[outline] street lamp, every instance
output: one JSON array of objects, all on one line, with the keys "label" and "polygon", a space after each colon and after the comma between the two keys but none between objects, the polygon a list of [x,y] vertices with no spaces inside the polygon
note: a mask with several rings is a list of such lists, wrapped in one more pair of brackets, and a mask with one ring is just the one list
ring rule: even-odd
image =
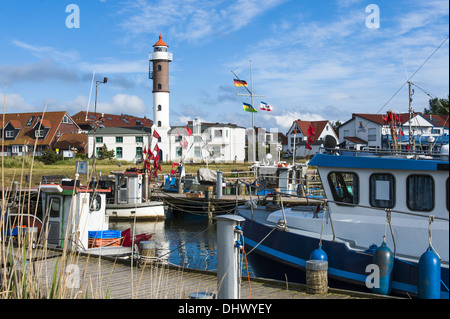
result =
[{"label": "street lamp", "polygon": [[96,110],[97,106],[97,97],[98,85],[107,83],[108,80],[107,77],[104,77],[103,81],[96,81],[95,101],[94,114],[94,127],[93,146],[93,170],[92,177],[96,176],[95,175],[95,163],[97,155],[96,152],[96,129],[98,128],[100,121],[101,120],[97,120],[97,114]]}]

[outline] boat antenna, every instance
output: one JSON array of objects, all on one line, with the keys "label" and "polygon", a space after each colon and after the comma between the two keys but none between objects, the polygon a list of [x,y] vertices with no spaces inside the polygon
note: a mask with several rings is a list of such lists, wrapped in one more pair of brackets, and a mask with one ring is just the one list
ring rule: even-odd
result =
[{"label": "boat antenna", "polygon": [[95,69],[94,69],[92,78],[90,92],[88,102],[86,113],[85,121],[89,120],[88,119],[88,112],[90,104],[90,103],[92,92],[94,81],[95,73]]}]

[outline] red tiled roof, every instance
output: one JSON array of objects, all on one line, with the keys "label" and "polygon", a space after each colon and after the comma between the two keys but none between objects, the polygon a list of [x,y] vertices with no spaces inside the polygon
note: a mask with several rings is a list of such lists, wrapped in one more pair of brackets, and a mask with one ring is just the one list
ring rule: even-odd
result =
[{"label": "red tiled roof", "polygon": [[329,121],[323,120],[325,121],[306,121],[296,120],[295,122],[300,129],[302,134],[307,137],[307,132],[309,128],[310,124],[314,129],[314,131],[315,135],[311,137],[313,141],[314,141],[318,140],[321,134],[328,122]]},{"label": "red tiled roof", "polygon": [[349,136],[343,138],[346,139],[350,141],[351,142],[358,144],[367,144],[368,142],[357,137],[347,137]]},{"label": "red tiled roof", "polygon": [[[40,119],[41,120],[42,126],[49,129],[49,130],[44,139],[37,139],[37,145],[45,145],[50,146],[55,140],[57,131],[59,130],[65,115],[69,116],[64,110],[59,112],[48,112],[44,113],[40,112],[22,113],[12,113],[4,114],[5,118],[5,124],[14,122],[13,126],[17,128],[21,128],[18,134],[14,140],[9,140],[5,138],[3,142],[5,146],[10,145],[33,145],[36,141],[34,131],[37,129],[36,125]],[[66,125],[73,125],[73,131],[74,133],[78,132],[79,128],[77,124],[64,124]],[[21,126],[16,127],[19,122]]]},{"label": "red tiled roof", "polygon": [[[109,114],[103,113],[103,120],[102,124],[106,127],[134,127],[141,126],[141,124],[145,127],[150,127],[153,125],[153,121],[145,117],[144,118],[138,117],[122,114],[121,115]],[[96,114],[93,113],[88,113],[87,120],[86,119],[86,111],[81,111],[72,116],[72,118],[79,126],[86,125],[93,125],[93,120],[99,120],[102,116],[101,112]]]}]

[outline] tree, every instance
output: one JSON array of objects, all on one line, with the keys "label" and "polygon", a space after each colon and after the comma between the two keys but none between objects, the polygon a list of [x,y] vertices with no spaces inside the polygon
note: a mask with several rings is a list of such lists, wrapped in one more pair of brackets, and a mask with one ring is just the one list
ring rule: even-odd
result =
[{"label": "tree", "polygon": [[114,150],[108,150],[106,144],[102,144],[104,145],[99,149],[97,153],[97,157],[100,159],[110,159],[114,158],[115,154]]},{"label": "tree", "polygon": [[429,108],[425,108],[423,113],[429,115],[427,114],[440,115],[448,115],[449,113],[449,97],[446,98],[448,99],[442,99],[434,98],[429,100]]},{"label": "tree", "polygon": [[56,154],[56,152],[48,148],[41,151],[41,156],[37,157],[37,159],[47,165],[53,164],[62,159],[62,154]]}]

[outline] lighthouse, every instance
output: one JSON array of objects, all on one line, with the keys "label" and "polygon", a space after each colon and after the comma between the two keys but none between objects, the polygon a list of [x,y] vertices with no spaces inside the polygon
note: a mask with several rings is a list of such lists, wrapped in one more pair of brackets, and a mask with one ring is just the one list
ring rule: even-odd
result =
[{"label": "lighthouse", "polygon": [[172,53],[168,52],[168,45],[163,40],[160,34],[159,41],[153,46],[154,50],[149,55],[149,78],[153,80],[153,130],[158,132],[160,137],[158,143],[160,150],[160,159],[163,161],[169,161],[169,141],[168,132],[170,128],[169,116],[170,112],[169,105],[169,62],[172,62]]}]

